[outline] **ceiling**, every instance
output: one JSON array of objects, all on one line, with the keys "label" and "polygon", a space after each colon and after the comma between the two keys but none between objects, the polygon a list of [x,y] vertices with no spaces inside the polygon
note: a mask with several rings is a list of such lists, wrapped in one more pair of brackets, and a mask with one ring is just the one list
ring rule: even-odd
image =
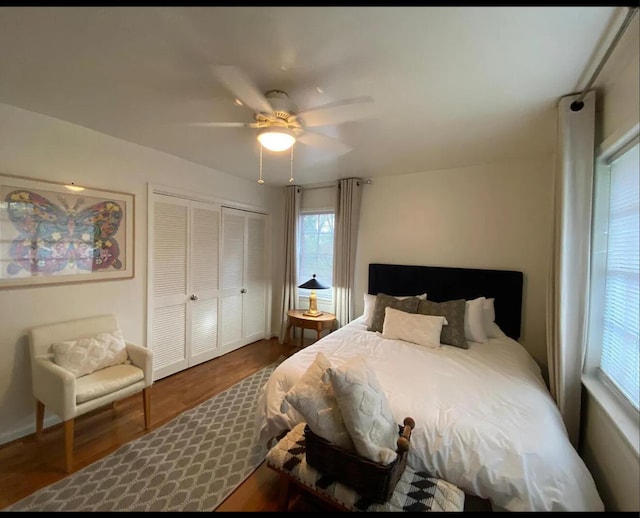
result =
[{"label": "ceiling", "polygon": [[[365,118],[313,129],[339,139],[353,150],[339,154],[302,144],[294,146],[294,175],[297,185],[320,184],[348,176],[374,177],[537,157],[553,153],[555,136],[555,106],[559,97],[579,90],[599,48],[623,8],[602,6],[549,7],[0,7],[0,102],[67,121],[234,175],[257,180],[259,167],[258,129],[196,127],[189,123],[208,121],[254,122],[252,109],[234,104],[234,96],[211,71],[215,65],[234,65],[246,73],[261,92],[281,88],[300,109],[361,96],[371,96]],[[286,185],[289,178],[290,153],[263,154],[264,177],[268,185]]]}]

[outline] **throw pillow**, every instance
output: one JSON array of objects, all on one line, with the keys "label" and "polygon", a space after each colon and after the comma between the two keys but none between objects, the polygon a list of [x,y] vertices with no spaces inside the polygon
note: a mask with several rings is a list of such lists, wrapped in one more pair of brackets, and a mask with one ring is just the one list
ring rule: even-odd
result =
[{"label": "throw pillow", "polygon": [[506,336],[505,334],[495,322],[495,315],[494,298],[486,298],[484,302],[483,309],[483,320],[485,332],[487,338],[500,338]]},{"label": "throw pillow", "polygon": [[484,321],[483,310],[485,297],[479,297],[475,299],[466,301],[465,314],[465,333],[466,339],[476,342],[484,343],[488,340],[484,329]]},{"label": "throw pillow", "polygon": [[373,313],[375,306],[376,299],[376,295],[367,294],[365,293],[363,298],[364,298],[363,322],[365,325],[370,326]]},{"label": "throw pillow", "polygon": [[386,465],[393,461],[396,457],[396,445],[398,437],[398,428],[385,394],[380,385],[374,372],[369,366],[363,357],[358,356],[343,365],[330,367],[327,372],[331,381],[344,423],[350,434],[358,454],[372,461]]},{"label": "throw pillow", "polygon": [[408,313],[387,307],[385,311],[385,317],[383,325],[382,337],[390,339],[397,339],[423,346],[433,348],[438,348],[441,346],[440,339],[443,326],[447,321],[444,316],[437,316]]},{"label": "throw pillow", "polygon": [[[365,293],[363,299],[364,299],[363,322],[365,325],[370,326],[373,313],[375,306],[377,296]],[[419,295],[416,297],[423,300],[427,298],[427,294],[426,293]],[[394,297],[399,300],[403,300],[412,296],[404,296],[402,297]]]},{"label": "throw pillow", "polygon": [[420,299],[416,297],[409,297],[401,300],[395,297],[380,293],[376,297],[376,301],[370,324],[367,329],[369,331],[382,332],[385,315],[385,309],[388,307],[410,313],[415,313]]},{"label": "throw pillow", "polygon": [[446,325],[443,325],[440,340],[441,343],[467,349],[468,345],[465,334],[465,317],[466,301],[463,299],[459,299],[442,302],[436,302],[425,300],[418,303],[417,313],[424,315],[440,315],[446,317]]},{"label": "throw pillow", "polygon": [[73,373],[76,378],[80,377],[110,366],[124,363],[128,360],[128,356],[123,336],[119,329],[109,333],[105,332],[92,337],[86,337],[73,340],[64,341],[52,344],[55,363]]},{"label": "throw pillow", "polygon": [[[319,351],[314,361],[302,376],[286,394],[284,400],[293,406],[304,418],[312,432],[342,448],[354,452],[354,444],[345,425],[330,380],[324,381],[324,374],[331,364],[323,353]],[[286,406],[281,411],[286,412]]]}]

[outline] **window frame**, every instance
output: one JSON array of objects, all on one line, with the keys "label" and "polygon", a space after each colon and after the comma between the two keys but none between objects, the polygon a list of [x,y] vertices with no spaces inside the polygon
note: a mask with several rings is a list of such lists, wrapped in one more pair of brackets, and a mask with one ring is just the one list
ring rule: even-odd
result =
[{"label": "window frame", "polygon": [[640,411],[600,372],[600,364],[602,347],[599,341],[602,336],[602,320],[591,316],[604,312],[603,298],[598,295],[604,293],[604,284],[606,273],[606,260],[597,258],[598,254],[606,254],[607,250],[606,238],[603,228],[604,214],[608,214],[609,208],[610,164],[636,145],[640,138],[640,125],[636,125],[627,134],[613,142],[605,142],[595,160],[592,222],[591,220],[590,281],[587,307],[588,321],[586,326],[587,340],[582,375],[582,383],[603,410],[610,418],[622,437],[635,452],[640,456]]},{"label": "window frame", "polygon": [[[299,235],[298,244],[297,259],[298,285],[309,280],[300,278],[300,265],[302,254],[302,218],[307,215],[326,214],[333,214],[334,218],[334,235],[333,246],[335,251],[335,208],[331,207],[326,207],[322,208],[311,208],[301,209],[299,213],[299,220],[298,231]],[[325,290],[316,290],[317,299],[319,304],[333,307],[334,303],[333,290],[333,277],[334,273],[332,264],[332,277],[330,281],[330,288]],[[309,296],[308,294],[309,290],[302,289],[298,288],[298,301],[308,303]]]}]

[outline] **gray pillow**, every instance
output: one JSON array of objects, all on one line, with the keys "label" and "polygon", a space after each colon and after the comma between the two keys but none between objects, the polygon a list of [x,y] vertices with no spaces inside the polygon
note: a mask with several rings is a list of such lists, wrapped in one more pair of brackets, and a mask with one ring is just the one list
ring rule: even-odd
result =
[{"label": "gray pillow", "polygon": [[463,298],[439,303],[427,300],[420,300],[416,312],[425,315],[444,316],[447,320],[448,324],[442,327],[440,340],[442,344],[447,344],[466,349],[469,349],[465,334],[464,320],[465,318],[466,302]]},{"label": "gray pillow", "polygon": [[386,306],[391,308],[410,313],[416,313],[419,301],[418,297],[411,297],[400,300],[395,297],[381,293],[376,295],[376,301],[373,313],[371,319],[371,323],[367,330],[377,332],[382,332],[385,315]]}]

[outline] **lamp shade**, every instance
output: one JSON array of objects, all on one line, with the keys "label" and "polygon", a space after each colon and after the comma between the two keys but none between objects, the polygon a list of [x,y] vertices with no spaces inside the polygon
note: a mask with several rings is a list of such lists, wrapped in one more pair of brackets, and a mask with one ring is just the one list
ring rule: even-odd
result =
[{"label": "lamp shade", "polygon": [[286,150],[292,147],[296,140],[292,131],[286,128],[271,127],[263,130],[258,134],[258,139],[261,145],[272,151],[278,152]]},{"label": "lamp shade", "polygon": [[309,289],[328,289],[329,287],[322,284],[316,280],[316,274],[313,274],[313,278],[309,280],[302,284],[298,286],[298,288]]}]

